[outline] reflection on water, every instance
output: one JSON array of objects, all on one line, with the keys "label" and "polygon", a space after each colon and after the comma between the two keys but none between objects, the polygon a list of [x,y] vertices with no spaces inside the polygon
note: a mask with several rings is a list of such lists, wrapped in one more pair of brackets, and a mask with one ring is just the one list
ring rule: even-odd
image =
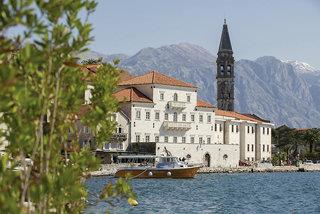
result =
[{"label": "reflection on water", "polygon": [[285,173],[221,174],[205,174],[197,175],[195,179],[182,180],[166,179],[138,179],[132,181],[132,185],[138,196],[139,205],[136,207],[130,207],[125,200],[119,201],[114,201],[114,207],[105,202],[94,204],[94,195],[98,194],[104,185],[115,178],[109,177],[98,177],[87,180],[87,184],[90,194],[88,206],[85,213],[105,213],[107,208],[112,213],[216,213],[320,213],[320,172],[312,173]]}]

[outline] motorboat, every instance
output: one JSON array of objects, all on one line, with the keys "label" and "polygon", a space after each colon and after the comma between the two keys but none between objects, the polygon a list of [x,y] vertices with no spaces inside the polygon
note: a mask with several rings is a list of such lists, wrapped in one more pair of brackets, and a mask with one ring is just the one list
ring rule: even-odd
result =
[{"label": "motorboat", "polygon": [[[115,177],[121,177],[142,178],[170,178],[179,179],[194,178],[198,170],[202,166],[191,166],[181,161],[177,157],[169,156],[149,156],[138,165],[132,164],[132,166],[121,168],[116,172]],[[131,161],[140,159],[143,159],[143,156],[119,156],[118,159],[125,159]]]}]

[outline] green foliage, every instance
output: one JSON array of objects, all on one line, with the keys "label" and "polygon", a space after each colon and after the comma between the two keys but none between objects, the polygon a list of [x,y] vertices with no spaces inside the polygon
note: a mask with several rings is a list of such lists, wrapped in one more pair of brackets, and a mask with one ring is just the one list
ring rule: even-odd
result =
[{"label": "green foliage", "polygon": [[290,128],[286,126],[282,126],[273,130],[272,139],[272,143],[278,148],[278,153],[273,155],[276,163],[279,160],[291,160],[295,161],[304,159],[308,159],[317,160],[319,156],[317,151],[314,151],[314,147],[316,150],[319,144],[320,145],[320,128],[304,129],[296,129]]},{"label": "green foliage", "polygon": [[[102,63],[94,75],[83,67],[77,65],[75,56],[79,53],[87,50],[87,45],[93,39],[90,35],[92,25],[80,17],[80,12],[88,15],[94,11],[97,3],[91,0],[1,0],[0,5],[1,10],[0,17],[0,124],[5,124],[5,128],[0,134],[10,144],[6,149],[7,155],[1,157],[0,180],[0,211],[6,213],[14,213],[25,212],[33,207],[37,213],[48,213],[50,209],[60,213],[68,212],[79,213],[83,209],[87,195],[83,182],[87,172],[98,168],[98,162],[90,151],[84,150],[74,151],[67,153],[69,147],[73,148],[78,145],[76,122],[80,122],[90,127],[94,132],[98,146],[107,141],[113,131],[114,125],[110,118],[111,114],[117,110],[117,104],[111,94],[116,86],[118,70],[115,66]],[[83,106],[83,99],[88,83],[93,86],[92,93],[92,103],[87,106],[90,110],[79,118],[78,113]],[[112,196],[120,196],[134,197],[131,189],[116,193]],[[67,145],[68,137],[68,130],[70,126],[76,134]],[[17,35],[9,37],[7,32],[11,30],[18,31]],[[31,158],[33,164],[28,166],[25,157]],[[24,207],[25,202],[32,202],[32,206]],[[20,164],[21,170],[14,170]],[[122,182],[123,187],[127,186],[126,182]],[[64,149],[64,156],[60,151]]]},{"label": "green foliage", "polygon": [[309,129],[305,131],[303,138],[304,138],[304,142],[309,145],[309,153],[313,153],[314,147],[319,145],[320,143],[320,129],[314,128],[313,129]]},{"label": "green foliage", "polygon": [[92,58],[81,61],[81,64],[86,65],[97,64],[101,64],[102,62],[102,57],[101,57],[97,59],[92,59]]}]

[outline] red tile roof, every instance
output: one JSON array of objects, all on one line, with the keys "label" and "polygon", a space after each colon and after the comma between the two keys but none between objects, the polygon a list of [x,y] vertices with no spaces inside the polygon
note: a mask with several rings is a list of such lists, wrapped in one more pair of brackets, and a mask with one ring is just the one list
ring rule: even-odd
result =
[{"label": "red tile roof", "polygon": [[242,120],[250,121],[260,123],[265,121],[263,121],[259,120],[252,117],[247,116],[239,113],[238,112],[230,111],[226,111],[217,109],[215,112],[216,115],[221,116],[232,117],[237,119]]},{"label": "red tile roof", "polygon": [[120,102],[139,102],[148,103],[152,103],[152,100],[150,99],[145,95],[141,92],[135,88],[134,87],[130,87],[118,91],[113,94],[113,95],[119,103]]},{"label": "red tile roof", "polygon": [[176,86],[187,87],[196,88],[196,87],[189,83],[183,82],[185,81],[178,80],[172,77],[167,76],[159,72],[155,71],[150,71],[150,72],[140,76],[135,77],[131,79],[123,81],[118,84],[119,86],[136,85],[155,84],[165,85]]},{"label": "red tile roof", "polygon": [[210,108],[214,108],[214,106],[210,104],[210,103],[199,99],[198,101],[197,99],[197,107]]}]

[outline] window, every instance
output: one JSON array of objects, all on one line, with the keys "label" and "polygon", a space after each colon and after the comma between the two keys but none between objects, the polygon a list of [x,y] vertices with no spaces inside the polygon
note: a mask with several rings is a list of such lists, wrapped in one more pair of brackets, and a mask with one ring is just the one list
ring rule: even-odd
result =
[{"label": "window", "polygon": [[269,128],[267,128],[267,135],[269,135]]},{"label": "window", "polygon": [[196,125],[196,130],[198,130],[198,125]]},{"label": "window", "polygon": [[263,127],[263,134],[265,134],[265,127]]},{"label": "window", "polygon": [[164,93],[162,92],[160,92],[160,100],[164,100]]},{"label": "window", "polygon": [[267,145],[267,152],[269,152],[269,145]]},{"label": "window", "polygon": [[233,133],[234,131],[234,125],[231,125],[232,131]]},{"label": "window", "polygon": [[199,122],[202,123],[203,121],[203,115],[199,115]]},{"label": "window", "polygon": [[89,128],[85,126],[82,128],[84,129],[84,133],[89,134]]},{"label": "window", "polygon": [[220,70],[222,76],[224,73],[224,65],[220,65]]},{"label": "window", "polygon": [[136,134],[136,142],[140,142],[140,135]]},{"label": "window", "polygon": [[191,100],[191,96],[189,95],[187,95],[187,102],[191,103],[190,102]]},{"label": "window", "polygon": [[159,142],[159,136],[155,136],[155,142]]},{"label": "window", "polygon": [[254,157],[252,157],[252,161],[254,161]]},{"label": "window", "polygon": [[135,128],[136,124],[134,121],[134,126]]},{"label": "window", "polygon": [[167,120],[168,120],[168,113],[165,113],[165,115],[164,119]]},{"label": "window", "polygon": [[251,151],[254,151],[254,145],[252,143],[251,147]]},{"label": "window", "polygon": [[207,122],[210,123],[211,123],[211,115],[207,115]]},{"label": "window", "polygon": [[211,126],[211,131],[213,131],[213,126]]},{"label": "window", "polygon": [[164,138],[164,142],[167,143],[168,143],[168,136],[165,136]]},{"label": "window", "polygon": [[146,120],[150,120],[150,112],[146,112]]},{"label": "window", "polygon": [[160,118],[160,114],[161,113],[157,112],[155,114],[155,120],[159,120]]},{"label": "window", "polygon": [[202,144],[203,142],[203,138],[201,137],[199,137],[199,144]]},{"label": "window", "polygon": [[178,101],[178,94],[176,93],[174,93],[174,101]]},{"label": "window", "polygon": [[220,132],[222,132],[222,124],[219,124],[220,128],[219,126],[220,129]]},{"label": "window", "polygon": [[252,135],[254,132],[254,127],[252,127]]},{"label": "window", "polygon": [[155,123],[153,123],[153,128],[155,128]]},{"label": "window", "polygon": [[182,137],[182,143],[186,143],[186,137]]},{"label": "window", "polygon": [[229,64],[227,67],[227,72],[229,76],[231,73],[231,66]]},{"label": "window", "polygon": [[250,151],[250,146],[251,145],[247,144],[247,151]]},{"label": "window", "polygon": [[108,150],[110,149],[110,143],[106,143],[104,147],[107,151]]},{"label": "window", "polygon": [[193,145],[194,141],[194,137],[192,135],[190,138],[190,143],[192,143]]},{"label": "window", "polygon": [[215,124],[215,131],[217,131],[217,124]]},{"label": "window", "polygon": [[263,145],[263,152],[265,152],[265,145]]},{"label": "window", "polygon": [[248,156],[247,160],[250,161],[250,158]]},{"label": "window", "polygon": [[191,121],[194,122],[195,120],[195,115],[192,114],[191,117]]},{"label": "window", "polygon": [[123,150],[123,143],[118,143],[118,148],[119,150]]},{"label": "window", "polygon": [[122,128],[120,126],[118,129],[118,133],[122,133]]},{"label": "window", "polygon": [[211,142],[211,138],[209,136],[207,139],[207,143],[210,144]]},{"label": "window", "polygon": [[177,137],[174,137],[173,139],[173,143],[177,143]]},{"label": "window", "polygon": [[185,123],[186,119],[186,114],[182,114],[182,121],[184,121]]},{"label": "window", "polygon": [[145,138],[145,142],[150,142],[150,135],[146,135]]},{"label": "window", "polygon": [[140,119],[141,117],[141,111],[140,110],[136,110],[136,119]]},{"label": "window", "polygon": [[179,121],[178,120],[178,116],[176,112],[175,111],[173,117],[174,115],[173,120],[175,122]]},{"label": "window", "polygon": [[250,127],[248,125],[247,129],[247,133],[250,133]]},{"label": "window", "polygon": [[236,125],[236,130],[237,134],[239,131],[239,127],[240,126]]}]

